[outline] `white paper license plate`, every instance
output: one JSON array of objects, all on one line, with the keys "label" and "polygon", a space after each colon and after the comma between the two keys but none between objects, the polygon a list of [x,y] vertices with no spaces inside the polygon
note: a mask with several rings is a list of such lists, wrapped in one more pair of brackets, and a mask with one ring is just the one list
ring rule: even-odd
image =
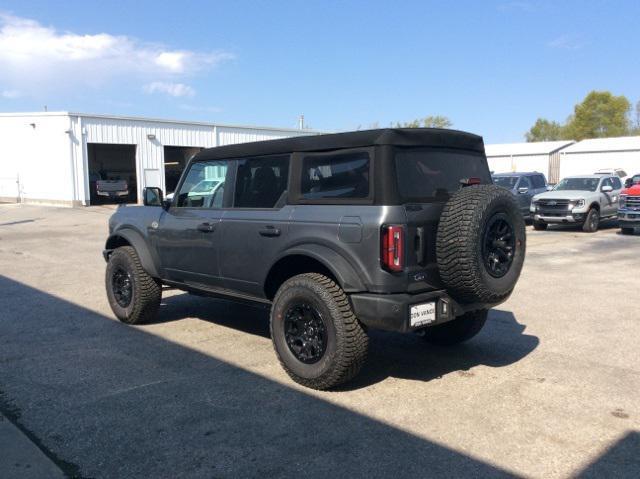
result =
[{"label": "white paper license plate", "polygon": [[412,327],[421,326],[429,324],[436,320],[436,302],[430,302],[411,306],[410,311],[410,323]]}]

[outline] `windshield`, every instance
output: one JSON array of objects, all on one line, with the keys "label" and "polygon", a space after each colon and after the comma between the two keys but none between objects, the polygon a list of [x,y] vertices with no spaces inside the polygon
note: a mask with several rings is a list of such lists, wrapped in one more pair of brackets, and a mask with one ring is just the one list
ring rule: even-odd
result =
[{"label": "windshield", "polygon": [[495,185],[508,189],[513,189],[518,180],[518,176],[494,176],[493,179]]},{"label": "windshield", "polygon": [[404,201],[420,202],[441,201],[446,201],[452,192],[458,191],[461,187],[460,181],[464,179],[477,178],[481,184],[491,184],[491,177],[484,155],[470,151],[450,150],[427,148],[396,149],[395,162],[399,193]]},{"label": "windshield", "polygon": [[589,191],[593,192],[596,191],[600,180],[600,178],[564,178],[554,189],[559,191],[566,190],[572,190]]}]

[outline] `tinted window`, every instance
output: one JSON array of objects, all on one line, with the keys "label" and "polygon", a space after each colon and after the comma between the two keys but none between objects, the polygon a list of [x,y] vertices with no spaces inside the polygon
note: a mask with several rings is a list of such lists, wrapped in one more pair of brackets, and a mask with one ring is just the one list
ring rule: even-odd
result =
[{"label": "tinted window", "polygon": [[236,180],[234,207],[243,208],[274,208],[280,198],[287,187],[289,156],[275,156],[237,160],[238,166]]},{"label": "tinted window", "polygon": [[221,195],[218,191],[223,190],[228,168],[226,161],[204,161],[193,163],[191,166],[177,196],[176,206],[181,207],[203,208],[222,207],[222,202]]},{"label": "tinted window", "polygon": [[554,189],[559,191],[566,190],[596,191],[599,182],[599,178],[568,178],[564,178]]},{"label": "tinted window", "polygon": [[405,201],[424,201],[445,200],[454,192],[461,188],[461,179],[478,178],[482,184],[491,184],[491,178],[484,156],[472,152],[450,151],[421,148],[422,149],[405,149],[397,151],[395,159],[399,192]]},{"label": "tinted window", "polygon": [[495,185],[505,188],[510,190],[514,188],[517,182],[518,178],[517,176],[494,176],[493,179]]},{"label": "tinted window", "polygon": [[613,188],[616,189],[620,189],[622,188],[622,184],[619,177],[614,177],[613,179],[612,177],[613,183]]},{"label": "tinted window", "polygon": [[623,170],[619,170],[617,171],[618,177],[622,178],[627,176],[627,173]]},{"label": "tinted window", "polygon": [[613,178],[604,178],[601,183],[600,188],[604,187],[605,186],[611,186],[613,189]]},{"label": "tinted window", "polygon": [[301,199],[344,198],[368,198],[370,190],[369,182],[370,172],[370,161],[368,153],[364,152],[331,155],[313,156],[306,156],[302,161]]},{"label": "tinted window", "polygon": [[544,176],[542,175],[534,175],[530,177],[534,188],[539,189],[539,188],[543,188],[546,186],[546,182]]},{"label": "tinted window", "polygon": [[528,177],[524,176],[523,176],[520,181],[519,185],[517,186],[520,188],[526,188],[531,189],[532,187],[532,185]]}]

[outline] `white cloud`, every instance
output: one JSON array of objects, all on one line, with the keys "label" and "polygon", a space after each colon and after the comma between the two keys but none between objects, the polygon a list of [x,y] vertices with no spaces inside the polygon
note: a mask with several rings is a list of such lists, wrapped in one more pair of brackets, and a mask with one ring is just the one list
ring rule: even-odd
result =
[{"label": "white cloud", "polygon": [[143,86],[145,92],[149,94],[158,93],[164,93],[174,97],[190,97],[195,95],[195,90],[190,86],[183,83],[176,83],[156,81]]},{"label": "white cloud", "polygon": [[20,91],[16,90],[3,90],[1,93],[2,98],[11,99],[19,98],[21,95]]},{"label": "white cloud", "polygon": [[234,57],[227,52],[205,52],[171,49],[162,45],[146,43],[130,37],[105,33],[88,34],[69,32],[61,32],[50,26],[45,26],[33,20],[0,13],[0,70],[3,74],[0,80],[4,86],[19,86],[22,90],[24,84],[33,91],[38,88],[64,87],[74,83],[95,87],[117,78],[128,80],[147,81],[157,78],[175,78],[215,67],[220,63]]},{"label": "white cloud", "polygon": [[584,46],[584,42],[577,37],[572,35],[567,34],[563,34],[547,43],[547,46],[551,48],[570,50],[576,50],[580,49]]}]

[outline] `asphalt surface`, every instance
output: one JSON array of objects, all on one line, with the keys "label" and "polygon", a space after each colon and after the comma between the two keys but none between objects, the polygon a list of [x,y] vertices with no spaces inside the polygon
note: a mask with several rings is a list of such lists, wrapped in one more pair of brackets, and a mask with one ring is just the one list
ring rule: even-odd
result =
[{"label": "asphalt surface", "polygon": [[[67,475],[87,477],[421,477],[434,476],[457,477],[640,477],[640,319],[637,308],[640,235],[622,236],[613,225],[592,235],[569,229],[534,232],[528,227],[528,252],[523,274],[511,299],[492,312],[486,327],[473,341],[454,349],[429,347],[416,335],[373,333],[369,359],[357,380],[335,392],[314,392],[295,385],[280,368],[270,345],[267,310],[175,292],[166,293],[157,323],[132,328],[115,320],[105,299],[102,249],[107,231],[108,208],[69,209],[0,205],[0,412]],[[0,451],[9,451],[0,434]]]}]

